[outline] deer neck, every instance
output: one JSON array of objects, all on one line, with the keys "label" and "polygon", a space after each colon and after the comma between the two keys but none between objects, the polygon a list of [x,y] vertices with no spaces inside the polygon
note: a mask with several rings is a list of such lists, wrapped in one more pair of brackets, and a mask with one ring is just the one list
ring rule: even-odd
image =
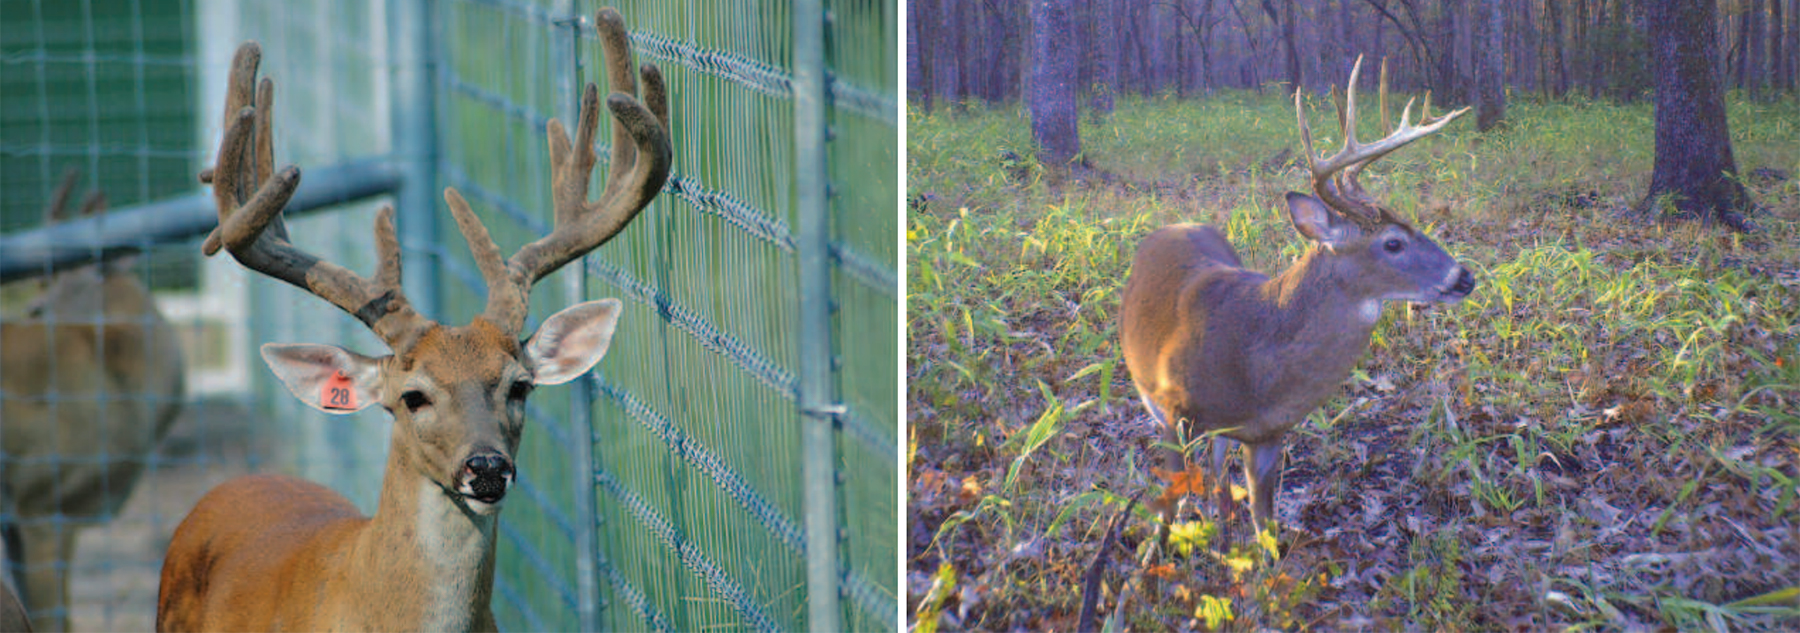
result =
[{"label": "deer neck", "polygon": [[1379,316],[1382,304],[1379,299],[1363,296],[1352,291],[1346,271],[1342,269],[1343,259],[1320,246],[1313,246],[1291,267],[1280,275],[1265,282],[1260,289],[1262,298],[1269,303],[1272,318],[1267,320],[1270,325],[1281,329],[1287,335],[1308,339],[1327,338],[1341,340],[1360,351],[1370,335]]},{"label": "deer neck", "polygon": [[390,604],[374,606],[376,611],[389,612],[407,627],[422,630],[469,630],[493,627],[490,609],[497,514],[478,515],[412,465],[404,447],[397,442],[391,448],[378,509],[361,538],[359,555],[352,562],[351,581],[376,584],[371,595]]}]

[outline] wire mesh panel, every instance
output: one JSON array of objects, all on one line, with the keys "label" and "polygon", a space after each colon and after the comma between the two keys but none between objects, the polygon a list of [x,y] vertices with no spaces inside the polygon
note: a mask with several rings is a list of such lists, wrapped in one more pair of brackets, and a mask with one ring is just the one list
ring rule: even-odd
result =
[{"label": "wire mesh panel", "polygon": [[[38,267],[39,277],[0,288],[0,526],[6,540],[0,583],[22,592],[37,629],[140,630],[151,628],[162,543],[205,487],[261,462],[262,449],[244,432],[245,404],[219,381],[231,373],[230,326],[199,292],[202,272],[191,255],[198,243],[157,244],[139,239],[140,256],[99,266]],[[193,106],[198,100],[192,41],[195,10],[182,0],[9,1],[0,4],[0,230],[10,234],[41,226],[66,171],[72,175],[65,209],[72,215],[87,192],[103,193],[114,210],[190,191],[200,149]],[[65,221],[102,227],[115,215],[104,212],[96,221],[67,217]]]},{"label": "wire mesh panel", "polygon": [[[500,523],[494,604],[502,629],[892,629],[897,611],[897,263],[896,4],[892,2],[717,2],[628,2],[621,9],[638,61],[659,64],[668,83],[674,167],[661,196],[615,239],[533,291],[531,322],[581,300],[618,296],[627,307],[608,355],[592,373],[568,387],[543,390],[531,399],[518,479]],[[546,124],[554,116],[572,125],[581,85],[592,80],[609,93],[590,3],[567,0],[236,2],[229,0],[96,2],[70,27],[64,2],[5,2],[3,147],[7,227],[26,227],[48,190],[49,157],[67,155],[93,166],[128,165],[112,174],[143,202],[198,191],[191,177],[218,139],[225,70],[239,41],[261,41],[264,75],[275,79],[275,158],[317,176],[339,166],[371,162],[405,173],[394,197],[376,197],[288,223],[296,245],[357,271],[372,271],[371,218],[376,204],[397,203],[409,298],[422,312],[444,323],[465,323],[483,307],[487,290],[437,196],[445,185],[460,189],[506,252],[548,231],[551,214]],[[235,428],[254,435],[255,450],[226,447],[225,426],[198,426],[186,454],[202,471],[149,533],[161,540],[200,492],[236,470],[276,470],[323,482],[372,513],[388,446],[386,413],[324,416],[292,399],[254,356],[260,342],[327,342],[378,355],[385,348],[355,320],[299,290],[243,271],[226,258],[197,265],[192,241],[164,246],[218,327],[187,337],[223,368],[205,391],[252,394]],[[121,49],[63,31],[112,32],[102,17],[120,13],[136,42]],[[101,68],[116,61],[133,82],[115,99],[101,96]],[[611,126],[602,124],[594,191],[604,183]],[[126,124],[96,126],[118,103],[139,103]],[[807,429],[826,432],[825,452],[801,450]],[[144,628],[150,614],[103,622],[99,628]],[[138,588],[131,606],[153,608],[154,590]],[[73,108],[47,108],[57,98],[88,104],[85,117]],[[824,227],[824,241],[802,239],[808,226]],[[825,285],[802,282],[808,270],[824,272]],[[154,571],[158,552],[142,556],[140,567]],[[157,116],[186,122],[168,133]],[[796,65],[823,59],[823,74]]]},{"label": "wire mesh panel", "polygon": [[[639,61],[659,64],[669,86],[675,168],[665,192],[630,228],[586,260],[582,280],[564,283],[582,298],[621,297],[628,306],[610,352],[589,382],[593,427],[562,421],[584,402],[539,401],[520,461],[532,470],[524,488],[546,501],[530,508],[508,507],[495,605],[504,628],[570,628],[582,624],[581,573],[593,573],[598,587],[596,625],[605,629],[804,628],[807,624],[806,584],[798,397],[801,340],[811,335],[837,344],[840,389],[850,399],[840,457],[842,513],[844,623],[858,629],[891,628],[894,621],[896,451],[895,134],[893,3],[860,3],[836,14],[842,92],[831,122],[840,134],[827,150],[832,158],[833,216],[839,224],[837,341],[795,328],[801,306],[796,242],[795,112],[789,65],[794,16],[786,2],[644,2],[620,4]],[[570,120],[579,83],[593,81],[609,92],[588,6],[477,1],[441,5],[445,61],[437,105],[443,120],[441,178],[515,226],[494,229],[504,249],[546,231],[549,207],[545,123],[551,116]],[[472,314],[480,307],[481,290],[446,281],[444,301]],[[570,440],[592,440],[592,465],[564,467]],[[540,293],[537,315],[578,298]],[[571,516],[579,494],[591,494],[596,517]],[[577,557],[583,538],[597,539],[592,558]]]}]

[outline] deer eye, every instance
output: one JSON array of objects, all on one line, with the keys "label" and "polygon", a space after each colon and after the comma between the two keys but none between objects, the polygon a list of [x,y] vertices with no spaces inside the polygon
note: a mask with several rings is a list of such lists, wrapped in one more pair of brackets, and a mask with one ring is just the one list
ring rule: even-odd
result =
[{"label": "deer eye", "polygon": [[508,400],[512,402],[521,402],[532,392],[533,386],[530,382],[524,381],[515,381],[511,386],[508,395]]},{"label": "deer eye", "polygon": [[401,398],[403,404],[409,412],[417,412],[423,408],[430,406],[430,399],[420,391],[416,390],[410,390],[402,393]]},{"label": "deer eye", "polygon": [[1405,249],[1405,244],[1402,240],[1395,238],[1391,238],[1385,242],[1383,246],[1386,251],[1390,253],[1398,253]]}]

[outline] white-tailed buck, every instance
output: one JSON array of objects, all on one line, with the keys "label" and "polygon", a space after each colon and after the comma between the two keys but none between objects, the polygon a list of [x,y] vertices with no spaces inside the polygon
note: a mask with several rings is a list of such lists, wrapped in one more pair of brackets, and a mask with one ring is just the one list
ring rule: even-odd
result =
[{"label": "white-tailed buck", "polygon": [[[162,317],[148,288],[137,277],[128,258],[53,273],[22,319],[0,324],[0,441],[0,514],[16,518],[1,525],[19,591],[39,630],[67,630],[69,574],[78,528],[115,517],[133,490],[147,460],[180,413],[184,392],[184,361],[175,331]],[[76,170],[68,171],[46,211],[46,222],[61,221],[78,178]],[[81,202],[82,214],[104,213],[106,197],[94,190]]]},{"label": "white-tailed buck", "polygon": [[486,310],[465,327],[441,326],[414,312],[400,286],[400,255],[390,208],[380,210],[375,225],[379,270],[370,279],[296,249],[278,216],[299,178],[296,167],[272,170],[269,79],[253,86],[260,53],[255,43],[245,43],[234,60],[225,110],[226,130],[216,166],[200,176],[213,185],[222,221],[205,247],[227,249],[243,266],[303,288],[358,318],[384,340],[393,355],[374,358],[329,345],[265,345],[263,359],[297,398],[320,410],[340,414],[379,404],[393,415],[390,451],[376,513],[366,518],[339,494],[311,482],[283,476],[245,476],[209,491],[176,530],[163,567],[157,615],[158,630],[494,630],[491,608],[497,514],[513,480],[527,397],[536,385],[564,383],[585,373],[604,355],[622,307],[616,298],[582,303],[549,316],[529,340],[520,341],[533,283],[605,242],[629,223],[659,192],[669,173],[671,157],[663,81],[653,65],[642,68],[644,103],[637,99],[625,27],[618,13],[605,8],[596,16],[614,93],[606,100],[615,120],[611,176],[597,203],[586,202],[599,106],[593,84],[585,89],[574,147],[556,119],[548,124],[554,193],[555,230],[506,259],[454,188],[444,196],[489,288]]},{"label": "white-tailed buck", "polygon": [[[1294,99],[1315,195],[1290,192],[1285,197],[1290,220],[1299,233],[1313,244],[1292,267],[1274,278],[1243,268],[1231,245],[1215,227],[1192,224],[1172,225],[1155,231],[1140,243],[1122,299],[1121,332],[1124,356],[1140,396],[1170,444],[1182,447],[1181,438],[1213,433],[1209,482],[1222,507],[1230,506],[1224,462],[1233,443],[1242,443],[1253,520],[1259,529],[1273,518],[1274,495],[1279,486],[1283,434],[1333,394],[1365,351],[1384,301],[1457,302],[1475,289],[1475,278],[1443,249],[1367,195],[1357,180],[1360,171],[1386,154],[1442,128],[1468,108],[1431,119],[1428,99],[1419,126],[1409,125],[1410,101],[1395,132],[1379,141],[1363,145],[1355,139],[1355,88],[1361,59],[1351,73],[1347,104],[1339,112],[1345,147],[1330,158],[1317,158],[1299,95]],[[1171,449],[1166,456],[1170,470],[1185,470],[1185,455]]]}]

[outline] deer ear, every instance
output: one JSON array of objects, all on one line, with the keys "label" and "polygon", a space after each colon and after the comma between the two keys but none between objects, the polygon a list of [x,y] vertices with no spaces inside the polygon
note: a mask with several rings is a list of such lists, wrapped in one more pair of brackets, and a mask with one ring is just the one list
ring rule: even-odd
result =
[{"label": "deer ear", "polygon": [[1356,227],[1316,197],[1296,192],[1288,192],[1286,196],[1290,219],[1299,233],[1308,239],[1332,246],[1338,246],[1355,237],[1358,233]]},{"label": "deer ear", "polygon": [[268,366],[296,397],[311,407],[333,414],[348,414],[380,402],[379,369],[380,359],[364,356],[335,346],[315,344],[264,344],[260,351]]},{"label": "deer ear", "polygon": [[552,385],[567,382],[590,370],[606,353],[622,311],[622,305],[618,299],[603,299],[571,306],[549,317],[531,338],[525,343],[525,351],[534,372],[534,383],[541,385]]}]

